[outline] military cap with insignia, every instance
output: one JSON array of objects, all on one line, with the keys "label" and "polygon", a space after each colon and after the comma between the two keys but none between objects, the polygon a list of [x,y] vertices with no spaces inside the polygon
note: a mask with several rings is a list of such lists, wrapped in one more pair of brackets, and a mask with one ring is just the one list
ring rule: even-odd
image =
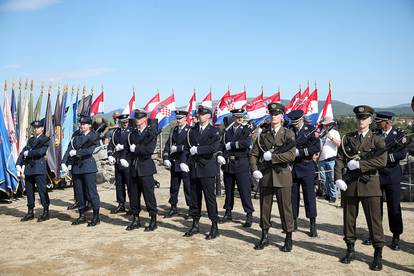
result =
[{"label": "military cap with insignia", "polygon": [[135,119],[139,119],[147,117],[147,112],[144,110],[139,109],[135,109],[134,113],[134,117]]},{"label": "military cap with insignia", "polygon": [[392,120],[392,119],[395,115],[394,113],[386,111],[380,111],[376,112],[376,114],[375,121],[378,122],[390,120]]},{"label": "military cap with insignia", "polygon": [[304,111],[302,110],[294,110],[290,112],[287,115],[287,116],[291,121],[292,124],[297,124],[302,117],[303,117],[304,113]]},{"label": "military cap with insignia", "polygon": [[208,114],[212,115],[210,114],[212,114],[212,110],[209,108],[205,106],[201,105],[198,106],[197,114],[203,115]]},{"label": "military cap with insignia", "polygon": [[245,110],[242,108],[238,108],[240,109],[234,109],[230,111],[234,117],[243,117],[244,115]]},{"label": "military cap with insignia", "polygon": [[44,119],[40,120],[33,120],[35,121],[31,122],[31,126],[34,128],[37,128],[44,127]]},{"label": "military cap with insignia", "polygon": [[129,115],[127,114],[122,114],[118,116],[118,119],[122,122],[128,122],[129,118]]},{"label": "military cap with insignia", "polygon": [[177,110],[176,113],[176,118],[179,119],[186,117],[188,114],[188,112],[186,111],[181,110]]},{"label": "military cap with insignia", "polygon": [[374,114],[374,110],[372,107],[365,105],[359,105],[354,107],[353,111],[358,119],[365,119],[373,115]]},{"label": "military cap with insignia", "polygon": [[92,124],[92,117],[84,115],[82,115],[79,120],[79,123],[82,124]]},{"label": "military cap with insignia", "polygon": [[269,103],[267,107],[270,115],[284,114],[285,112],[285,106],[279,103]]}]

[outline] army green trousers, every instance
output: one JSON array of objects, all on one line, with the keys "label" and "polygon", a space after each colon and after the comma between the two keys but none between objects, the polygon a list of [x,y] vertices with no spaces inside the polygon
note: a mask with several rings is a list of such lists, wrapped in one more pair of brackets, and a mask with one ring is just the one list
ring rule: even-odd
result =
[{"label": "army green trousers", "polygon": [[266,187],[260,186],[260,228],[268,230],[271,226],[271,215],[273,200],[273,195],[276,195],[279,212],[281,220],[282,228],[285,232],[293,232],[294,228],[293,216],[291,198],[291,187]]},{"label": "army green trousers", "polygon": [[361,202],[363,207],[369,231],[371,241],[374,248],[383,247],[384,239],[381,211],[381,197],[377,196],[372,197],[345,197],[344,200],[344,241],[347,243],[355,243],[356,239],[356,220],[358,215],[359,207],[359,203]]}]

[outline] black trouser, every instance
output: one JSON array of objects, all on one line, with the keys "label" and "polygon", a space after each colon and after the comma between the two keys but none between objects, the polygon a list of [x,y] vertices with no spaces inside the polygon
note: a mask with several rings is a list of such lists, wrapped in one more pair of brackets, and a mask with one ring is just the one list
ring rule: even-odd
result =
[{"label": "black trouser", "polygon": [[126,199],[126,187],[130,188],[129,187],[130,177],[130,172],[129,168],[124,169],[120,169],[116,167],[115,170],[115,177],[116,195],[116,199],[118,203],[125,203]]},{"label": "black trouser", "polygon": [[190,214],[194,219],[198,219],[201,217],[202,197],[203,192],[206,203],[207,209],[209,219],[213,222],[218,222],[218,214],[216,198],[215,193],[215,177],[207,177],[205,178],[191,178],[191,193],[192,205],[190,208]]},{"label": "black trouser", "polygon": [[316,201],[316,196],[314,188],[314,174],[306,176],[299,178],[294,178],[292,188],[292,207],[294,219],[298,218],[299,213],[300,195],[300,186],[302,186],[304,204],[305,208],[306,218],[316,218],[317,214]]},{"label": "black trouser", "polygon": [[25,186],[27,197],[27,204],[28,208],[34,208],[35,206],[35,184],[37,187],[41,203],[43,207],[43,208],[47,208],[49,206],[50,202],[47,189],[47,176],[44,174],[40,174],[38,175],[26,175],[25,178]]},{"label": "black trouser", "polygon": [[85,208],[86,200],[90,201],[94,210],[98,210],[100,207],[100,200],[99,195],[97,191],[96,180],[96,173],[88,173],[84,174],[72,174],[75,189],[76,199],[79,206],[79,210],[83,210]]},{"label": "black trouser", "polygon": [[183,182],[183,186],[186,204],[187,206],[191,206],[191,201],[190,182],[190,178],[189,173],[171,171],[170,178],[170,196],[169,203],[172,205],[177,205],[178,201],[178,197],[180,186],[181,181]]},{"label": "black trouser", "polygon": [[345,197],[343,202],[345,202],[343,211],[344,213],[344,241],[348,243],[355,243],[356,239],[356,220],[358,215],[359,207],[359,202],[361,202],[363,207],[373,247],[375,248],[379,247],[383,247],[384,237],[383,232],[381,212],[380,208],[381,200],[379,196],[375,197]]},{"label": "black trouser", "polygon": [[234,174],[224,172],[224,176],[225,192],[226,196],[225,201],[223,208],[227,210],[232,210],[234,206],[234,196],[235,184],[237,184],[238,192],[239,192],[243,208],[246,213],[253,213],[254,209],[251,198],[251,185],[249,171],[245,171],[240,173]]},{"label": "black trouser", "polygon": [[[403,233],[403,225],[401,208],[400,203],[400,185],[382,185],[381,188],[386,197],[386,201],[388,213],[389,227],[391,232],[396,235],[399,235]],[[381,215],[383,215],[383,196],[381,199]]]},{"label": "black trouser", "polygon": [[139,215],[141,208],[141,194],[143,194],[146,208],[150,216],[156,215],[158,211],[157,208],[157,204],[155,195],[154,190],[154,179],[152,174],[148,176],[138,176],[131,179],[130,186],[130,202],[131,210],[134,215]]}]

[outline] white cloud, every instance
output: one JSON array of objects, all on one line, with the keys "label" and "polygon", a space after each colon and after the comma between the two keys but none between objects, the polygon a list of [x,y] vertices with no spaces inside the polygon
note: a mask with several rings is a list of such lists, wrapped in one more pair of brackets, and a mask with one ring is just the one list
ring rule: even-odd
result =
[{"label": "white cloud", "polygon": [[55,4],[62,2],[62,0],[6,0],[5,3],[1,4],[0,6],[0,10],[3,11],[32,11],[42,9]]},{"label": "white cloud", "polygon": [[19,64],[7,64],[2,67],[4,69],[17,69],[21,67]]}]

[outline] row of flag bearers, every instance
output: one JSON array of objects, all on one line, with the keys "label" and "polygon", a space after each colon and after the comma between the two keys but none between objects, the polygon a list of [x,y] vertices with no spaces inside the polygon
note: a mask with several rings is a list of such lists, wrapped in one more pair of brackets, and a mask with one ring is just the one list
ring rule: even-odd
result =
[{"label": "row of flag bearers", "polygon": [[[219,236],[218,222],[232,221],[232,211],[234,204],[234,190],[237,185],[246,218],[243,227],[251,227],[254,210],[251,195],[251,176],[260,183],[260,226],[262,230],[261,238],[254,247],[259,251],[269,245],[269,230],[271,226],[271,213],[274,195],[276,196],[283,231],[286,235],[281,251],[290,252],[293,246],[292,233],[296,230],[299,211],[300,187],[302,187],[306,217],[310,220],[309,237],[317,237],[316,217],[315,170],[314,157],[320,150],[320,142],[314,127],[305,124],[303,110],[295,110],[285,114],[286,108],[281,103],[270,103],[267,107],[270,119],[257,128],[255,143],[251,142],[253,129],[244,123],[244,109],[232,109],[233,122],[220,133],[219,129],[210,124],[212,109],[199,105],[197,112],[197,121],[192,127],[187,124],[187,111],[176,111],[177,126],[172,129],[163,151],[163,163],[170,171],[170,209],[165,217],[177,215],[178,193],[182,181],[189,215],[193,221],[192,225],[183,235],[189,237],[199,233],[199,222],[201,215],[202,197],[204,196],[211,228],[205,239],[214,239]],[[386,167],[392,170],[400,159],[398,155],[388,153],[382,136],[368,129],[375,111],[370,106],[356,106],[355,111],[358,131],[346,134],[336,160],[335,173],[335,183],[344,193],[344,239],[347,245],[347,252],[341,262],[350,263],[354,258],[355,228],[359,202],[362,202],[369,229],[370,237],[375,251],[371,269],[382,270],[382,249],[384,240],[381,215],[381,197],[380,174],[384,179],[386,171],[378,172]],[[156,147],[158,132],[157,128],[148,123],[147,112],[135,109],[134,116],[136,127],[129,127],[129,115],[119,117],[120,126],[114,131],[108,150],[108,161],[115,166],[117,207],[111,213],[126,212],[126,189],[129,199],[131,222],[125,230],[140,229],[141,194],[151,220],[145,231],[154,231],[157,227],[157,203],[154,191],[154,176],[156,169],[152,156]],[[91,129],[92,117],[84,116],[79,119],[79,130],[74,133],[62,161],[62,171],[71,171],[80,216],[73,221],[73,225],[86,223],[86,201],[92,202],[93,216],[87,226],[95,226],[100,222],[99,215],[100,201],[96,186],[96,163],[92,155],[100,137]],[[22,221],[34,219],[34,185],[37,185],[44,210],[38,221],[48,220],[49,216],[49,199],[46,188],[46,170],[45,157],[49,140],[43,133],[43,121],[32,122],[35,134],[21,152],[17,164],[18,171],[23,172],[27,178],[28,212]],[[215,179],[221,166],[223,171],[226,194],[223,217],[219,219],[215,190]],[[399,203],[387,202],[389,210],[398,209]],[[398,235],[402,233],[402,221],[395,231]],[[391,196],[394,189],[385,187],[385,191]],[[284,122],[287,117],[292,126],[288,129]],[[381,123],[381,112],[377,118]]]}]

